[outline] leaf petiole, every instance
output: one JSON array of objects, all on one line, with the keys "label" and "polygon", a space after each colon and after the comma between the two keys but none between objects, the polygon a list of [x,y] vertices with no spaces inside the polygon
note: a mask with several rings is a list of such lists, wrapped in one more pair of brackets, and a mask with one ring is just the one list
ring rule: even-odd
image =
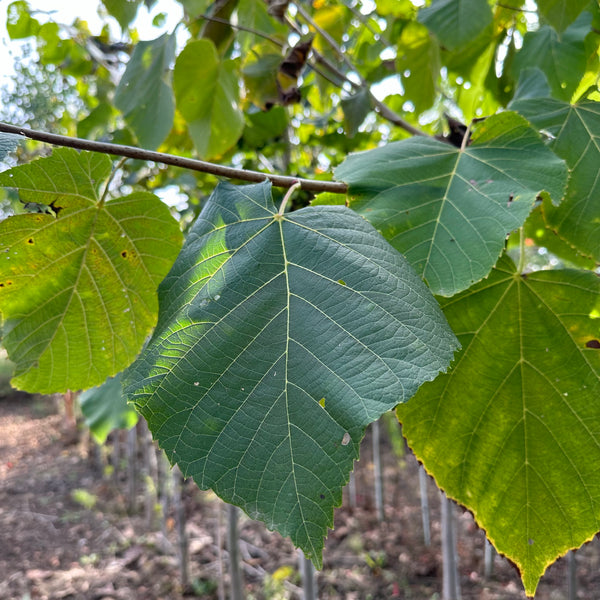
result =
[{"label": "leaf petiole", "polygon": [[296,181],[288,190],[285,195],[283,199],[279,208],[278,214],[281,218],[284,215],[285,209],[292,195],[296,190],[301,188],[303,184],[299,181]]}]

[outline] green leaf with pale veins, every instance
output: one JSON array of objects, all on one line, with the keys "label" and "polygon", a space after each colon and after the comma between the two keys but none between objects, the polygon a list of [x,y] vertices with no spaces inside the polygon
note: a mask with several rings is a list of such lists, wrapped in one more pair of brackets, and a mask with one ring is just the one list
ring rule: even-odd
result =
[{"label": "green leaf with pale veins", "polygon": [[335,171],[336,178],[349,184],[350,206],[370,221],[392,245],[404,254],[412,265],[426,280],[434,293],[449,296],[467,288],[487,275],[503,251],[506,235],[523,224],[539,195],[545,191],[557,202],[562,198],[567,176],[567,169],[563,161],[550,151],[527,121],[515,113],[505,112],[487,119],[478,130],[471,145],[462,150],[434,139],[413,137],[369,151],[349,156]]},{"label": "green leaf with pale veins", "polygon": [[85,422],[94,437],[99,444],[104,444],[109,434],[116,429],[129,429],[137,424],[138,414],[126,401],[123,395],[120,376],[116,377],[107,379],[102,385],[85,391],[80,394],[78,399]]},{"label": "green leaf with pale veins", "polygon": [[433,0],[430,6],[424,7],[419,11],[418,20],[434,33],[443,47],[448,50],[453,51],[468,45],[476,39],[486,28],[492,24],[493,16],[488,0]]},{"label": "green leaf with pale veins", "polygon": [[592,15],[585,11],[566,31],[559,35],[552,27],[542,26],[538,30],[529,32],[524,36],[522,49],[516,53],[512,67],[516,80],[523,69],[530,68],[539,68],[547,77],[554,96],[567,101],[570,100],[586,70],[587,58],[584,40],[591,29]]},{"label": "green leaf with pale veins", "polygon": [[573,105],[560,100],[541,98],[524,98],[512,103],[511,108],[521,113],[541,130],[545,130],[553,136],[550,146],[554,152],[565,160],[571,171],[565,200],[557,207],[545,202],[543,206],[544,219],[549,227],[578,251],[600,263],[600,204],[598,200],[600,193],[600,180],[598,176],[600,161],[600,102],[584,101]]},{"label": "green leaf with pale veins", "polygon": [[519,276],[510,260],[504,258],[488,279],[452,299],[442,301],[442,307],[463,348],[448,373],[423,386],[412,400],[396,409],[405,437],[418,458],[445,492],[470,510],[499,552],[507,556],[520,570],[526,592],[532,596],[543,572],[558,557],[592,539],[600,529],[600,488],[597,484],[600,451],[600,280],[594,273],[571,270],[543,271]]},{"label": "green leaf with pale veins", "polygon": [[165,34],[154,40],[138,42],[115,93],[115,106],[123,112],[126,121],[134,132],[141,146],[148,149],[156,149],[165,139],[172,127],[175,108],[173,93],[170,80],[170,68],[175,56],[176,39],[174,35]]},{"label": "green leaf with pale veins", "polygon": [[431,380],[448,365],[457,343],[433,297],[405,260],[363,219],[345,207],[306,208],[280,217],[272,201],[269,183],[241,187],[220,183],[197,220],[174,267],[159,287],[160,309],[158,327],[143,354],[125,373],[124,392],[133,401],[171,461],[203,489],[212,488],[223,500],[240,506],[250,515],[290,538],[320,567],[324,536],[333,522],[333,506],[338,506],[366,426],[395,405],[410,398],[424,381]]},{"label": "green leaf with pale veins", "polygon": [[188,124],[190,133],[200,157],[209,159],[221,156],[234,145],[241,136],[244,126],[243,116],[238,106],[239,94],[238,78],[235,71],[235,62],[231,60],[220,60],[213,42],[206,38],[188,43],[177,59],[174,72],[174,85],[177,107]]},{"label": "green leaf with pale veins", "polygon": [[16,365],[12,386],[32,392],[48,393],[88,388],[119,372],[134,359],[156,320],[157,307],[156,288],[173,263],[181,244],[181,233],[168,208],[153,194],[139,192],[104,203],[100,201],[99,188],[111,171],[111,160],[106,156],[66,149],[56,149],[52,156],[0,173],[0,185],[17,188],[22,201],[49,206],[48,213],[14,215],[0,223],[0,310],[3,320],[3,344]]}]

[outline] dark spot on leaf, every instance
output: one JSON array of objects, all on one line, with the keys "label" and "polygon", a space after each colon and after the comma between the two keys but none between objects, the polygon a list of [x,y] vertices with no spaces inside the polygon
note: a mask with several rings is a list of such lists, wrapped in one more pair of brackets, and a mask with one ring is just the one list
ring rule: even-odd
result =
[{"label": "dark spot on leaf", "polygon": [[123,259],[127,258],[128,254],[127,250],[124,250],[120,253]]},{"label": "dark spot on leaf", "polygon": [[13,282],[9,280],[5,282],[0,282],[0,288],[11,286]]},{"label": "dark spot on leaf", "polygon": [[323,499],[325,499],[325,495],[324,494],[320,494],[320,498]]},{"label": "dark spot on leaf", "polygon": [[33,238],[29,238],[27,241],[27,243],[33,245],[34,243],[34,242]]},{"label": "dark spot on leaf", "polygon": [[596,339],[591,339],[593,340],[588,340],[586,343],[586,347],[589,348],[600,349],[600,341]]},{"label": "dark spot on leaf", "polygon": [[514,199],[514,194],[511,193],[509,196],[508,203],[507,201],[507,206],[510,206]]},{"label": "dark spot on leaf", "polygon": [[451,242],[455,242],[455,239],[451,238],[450,241]]},{"label": "dark spot on leaf", "polygon": [[534,544],[534,540],[533,539],[529,539],[528,542],[529,545],[533,545]]}]

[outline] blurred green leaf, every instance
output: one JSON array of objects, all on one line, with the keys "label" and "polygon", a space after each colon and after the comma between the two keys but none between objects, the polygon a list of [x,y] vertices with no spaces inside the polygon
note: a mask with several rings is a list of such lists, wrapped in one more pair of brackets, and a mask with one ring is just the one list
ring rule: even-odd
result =
[{"label": "blurred green leaf", "polygon": [[433,0],[430,5],[421,9],[418,15],[418,20],[434,33],[442,46],[446,49],[452,51],[468,45],[493,23],[493,15],[489,3],[485,0]]},{"label": "blurred green leaf", "polygon": [[174,74],[174,88],[177,106],[187,123],[196,148],[201,158],[206,159],[216,158],[222,155],[234,145],[241,136],[244,126],[243,115],[238,107],[239,93],[239,86],[235,62],[231,60],[220,61],[214,44],[209,40],[202,39],[188,43],[177,58]]},{"label": "blurred green leaf", "polygon": [[129,429],[137,424],[138,414],[126,401],[122,392],[120,375],[110,378],[100,386],[82,392],[79,396],[79,402],[85,421],[98,444],[104,444],[109,434],[116,429]]},{"label": "blurred green leaf", "polygon": [[525,35],[521,50],[516,53],[513,64],[513,70],[516,80],[523,69],[537,67],[546,75],[553,94],[557,98],[569,101],[586,69],[587,58],[585,48],[585,38],[590,31],[592,17],[590,13],[584,12],[579,17],[560,37],[555,30],[548,26],[542,26],[536,31],[529,32]]}]

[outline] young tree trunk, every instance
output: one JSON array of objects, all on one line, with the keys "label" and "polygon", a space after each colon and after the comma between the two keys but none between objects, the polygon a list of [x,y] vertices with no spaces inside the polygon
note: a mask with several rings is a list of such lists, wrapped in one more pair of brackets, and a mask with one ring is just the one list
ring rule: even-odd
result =
[{"label": "young tree trunk", "polygon": [[385,520],[383,496],[383,478],[381,464],[381,456],[380,441],[381,431],[379,421],[375,421],[372,425],[373,462],[374,466],[374,482],[375,502],[378,520],[381,524]]},{"label": "young tree trunk", "polygon": [[301,578],[302,578],[303,596],[303,600],[317,600],[318,598],[317,590],[316,573],[313,565],[311,561],[307,559],[302,551],[298,550]]},{"label": "young tree trunk", "polygon": [[357,499],[356,482],[355,471],[352,471],[349,476],[348,491],[348,500],[350,508],[355,509],[357,506]]},{"label": "young tree trunk", "polygon": [[134,425],[127,433],[127,459],[128,503],[128,510],[130,514],[134,513],[136,509],[137,483],[137,473],[138,469],[137,460],[137,429]]},{"label": "young tree trunk", "polygon": [[238,524],[239,514],[239,510],[235,505],[227,504],[227,546],[229,557],[229,567],[231,587],[231,600],[243,600],[244,596],[244,587],[240,560]]},{"label": "young tree trunk", "polygon": [[486,537],[484,545],[484,575],[485,579],[490,579],[493,573],[493,566],[495,553],[495,549]]},{"label": "young tree trunk", "polygon": [[571,550],[567,555],[567,566],[568,600],[577,600],[577,592],[576,569],[576,554]]},{"label": "young tree trunk", "polygon": [[180,572],[180,583],[183,590],[187,590],[189,586],[188,551],[188,542],[186,530],[186,518],[184,506],[182,500],[182,492],[183,478],[178,467],[174,466],[171,472],[172,476],[173,506],[174,505],[176,525],[178,537],[178,549]]},{"label": "young tree trunk", "polygon": [[420,496],[421,512],[423,531],[424,542],[426,546],[431,546],[430,517],[427,484],[427,475],[422,465],[420,463],[418,466],[419,486]]},{"label": "young tree trunk", "polygon": [[140,419],[139,426],[141,430],[144,456],[144,469],[145,491],[144,495],[145,511],[145,518],[148,529],[151,529],[155,521],[155,509],[157,504],[158,494],[158,463],[155,448],[152,440],[152,436],[145,420]]},{"label": "young tree trunk", "polygon": [[461,600],[460,586],[460,582],[458,574],[458,564],[456,544],[456,528],[453,502],[447,498],[445,494],[440,491],[441,509],[442,547],[443,573],[443,587],[442,600]]}]

